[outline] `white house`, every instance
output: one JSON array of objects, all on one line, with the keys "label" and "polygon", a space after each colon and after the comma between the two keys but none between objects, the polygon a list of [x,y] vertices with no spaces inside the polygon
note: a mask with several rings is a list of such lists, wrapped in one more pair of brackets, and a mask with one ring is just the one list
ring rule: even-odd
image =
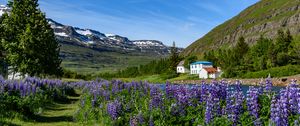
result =
[{"label": "white house", "polygon": [[208,67],[207,68],[203,68],[201,71],[200,69],[199,78],[204,79],[210,78],[214,79],[220,77],[222,73],[221,69],[218,67],[219,68]]},{"label": "white house", "polygon": [[188,71],[189,70],[185,68],[184,65],[184,61],[181,61],[177,66],[177,73],[187,73]]},{"label": "white house", "polygon": [[190,64],[190,74],[200,74],[200,71],[204,68],[208,68],[213,67],[212,62],[204,61],[197,61],[199,62],[195,62]]}]

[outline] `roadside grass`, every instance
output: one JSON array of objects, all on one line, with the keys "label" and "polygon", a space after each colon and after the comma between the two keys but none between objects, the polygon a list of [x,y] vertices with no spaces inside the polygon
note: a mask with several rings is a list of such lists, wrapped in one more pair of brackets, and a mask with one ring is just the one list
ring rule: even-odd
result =
[{"label": "roadside grass", "polygon": [[118,78],[118,79],[123,81],[125,82],[140,81],[146,81],[150,83],[161,83],[159,84],[164,83],[167,81],[160,75],[147,75],[145,76],[141,76],[133,78]]},{"label": "roadside grass", "polygon": [[62,78],[62,81],[67,82],[76,82],[83,81],[81,79],[77,79],[67,78]]},{"label": "roadside grass", "polygon": [[140,81],[146,81],[150,83],[158,83],[163,84],[161,83],[166,83],[166,81],[172,82],[182,80],[199,80],[198,75],[192,75],[185,73],[187,74],[179,74],[179,76],[174,78],[168,79],[163,79],[165,78],[161,75],[151,75],[141,76],[133,78],[119,78],[117,79],[121,80],[125,82]]},{"label": "roadside grass", "polygon": [[[30,117],[33,119],[27,120],[22,120],[18,118],[10,119],[0,119],[0,125],[17,126],[31,126],[35,125],[42,126],[81,126],[82,124],[74,122],[73,117],[74,114],[77,110],[80,97],[80,95],[76,95],[77,96],[68,96],[68,100],[64,101],[59,103],[49,104],[41,115],[38,115],[34,117]],[[75,92],[78,94],[79,90]]]},{"label": "roadside grass", "polygon": [[185,80],[199,80],[199,76],[197,75],[191,75],[187,73],[183,74],[181,74],[177,77],[169,79],[168,81],[172,82],[176,81]]}]

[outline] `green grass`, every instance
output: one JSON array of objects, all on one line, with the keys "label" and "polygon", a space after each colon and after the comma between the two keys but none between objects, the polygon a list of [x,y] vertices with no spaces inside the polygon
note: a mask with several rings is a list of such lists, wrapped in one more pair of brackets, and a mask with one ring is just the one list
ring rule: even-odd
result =
[{"label": "green grass", "polygon": [[152,83],[164,83],[167,81],[160,75],[148,75],[144,76],[141,76],[133,78],[117,78],[125,82],[140,81],[146,81]]},{"label": "green grass", "polygon": [[180,74],[179,76],[168,80],[171,82],[183,80],[199,80],[199,76],[197,75],[184,74]]},{"label": "green grass", "polygon": [[139,81],[146,81],[152,83],[166,83],[166,81],[172,82],[182,80],[199,80],[199,79],[198,75],[183,74],[179,74],[179,76],[174,78],[166,79],[165,80],[164,75],[151,75],[141,76],[133,78],[117,78],[119,79],[126,82]]},{"label": "green grass", "polygon": [[[68,96],[69,100],[64,102],[65,103],[59,103],[49,104],[46,108],[46,109],[42,114],[32,118],[34,118],[34,119],[26,121],[22,120],[18,118],[12,119],[0,119],[0,125],[13,125],[28,126],[32,126],[36,125],[41,126],[80,126],[82,125],[73,121],[73,116],[77,109],[79,102],[80,96]],[[78,92],[80,91],[75,91]]]},{"label": "green grass", "polygon": [[249,72],[243,75],[242,78],[257,78],[266,77],[270,74],[273,77],[282,77],[295,75],[300,74],[300,65],[286,65],[288,66],[277,67],[266,70],[254,72]]}]

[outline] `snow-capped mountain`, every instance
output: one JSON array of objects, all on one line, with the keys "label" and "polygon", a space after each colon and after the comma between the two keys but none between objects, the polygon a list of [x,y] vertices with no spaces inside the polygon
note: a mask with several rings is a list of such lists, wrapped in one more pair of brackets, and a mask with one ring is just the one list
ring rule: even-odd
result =
[{"label": "snow-capped mountain", "polygon": [[56,36],[60,41],[67,42],[71,42],[79,44],[83,46],[91,47],[96,48],[106,48],[110,50],[132,51],[149,52],[158,53],[156,54],[164,55],[169,54],[171,48],[165,45],[161,42],[156,40],[131,40],[126,37],[124,37],[119,35],[102,33],[98,31],[90,29],[83,29],[75,27],[63,25],[51,19],[48,19],[49,23],[54,30]]}]

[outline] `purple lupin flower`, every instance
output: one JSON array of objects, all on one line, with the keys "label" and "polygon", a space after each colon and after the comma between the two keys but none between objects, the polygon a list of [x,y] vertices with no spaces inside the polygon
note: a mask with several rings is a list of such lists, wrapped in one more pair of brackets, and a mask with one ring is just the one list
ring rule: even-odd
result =
[{"label": "purple lupin flower", "polygon": [[120,114],[122,108],[121,107],[121,103],[117,100],[114,101],[107,104],[107,111],[110,116],[113,120],[116,120]]},{"label": "purple lupin flower", "polygon": [[267,92],[271,92],[272,90],[272,88],[273,84],[270,76],[266,79],[266,83],[265,90]]},{"label": "purple lupin flower", "polygon": [[[271,114],[271,118],[272,122],[273,123],[277,126],[288,126],[288,115],[289,117],[288,110],[288,97],[287,99],[288,94],[286,90],[281,90],[280,93],[279,97],[281,98],[277,99],[275,105],[273,105],[274,99],[272,100],[271,111],[271,112],[275,112]],[[274,109],[273,107],[275,107],[275,111]]]},{"label": "purple lupin flower", "polygon": [[134,116],[132,117],[130,117],[130,126],[138,126],[138,119]]},{"label": "purple lupin flower", "polygon": [[254,118],[255,119],[254,124],[256,126],[260,126],[261,124],[261,123],[259,119],[259,113],[260,107],[258,103],[259,91],[259,89],[257,89],[252,86],[251,86],[247,92],[247,106],[249,113],[250,111],[250,116],[251,114]]},{"label": "purple lupin flower", "polygon": [[213,113],[214,101],[213,103],[214,100],[213,95],[209,95],[208,97],[209,99],[207,101],[205,111],[205,123],[208,124],[212,121],[213,117]]},{"label": "purple lupin flower", "polygon": [[289,98],[288,100],[290,112],[293,114],[297,114],[298,110],[298,99],[296,98],[300,97],[298,95],[299,90],[297,85],[296,82],[297,81],[292,80],[292,82],[288,85],[287,90],[288,98]]},{"label": "purple lupin flower", "polygon": [[137,114],[137,118],[139,122],[139,124],[144,124],[144,118],[142,112],[139,112],[138,116]]},{"label": "purple lupin flower", "polygon": [[158,108],[162,108],[163,101],[162,98],[162,94],[160,92],[159,88],[157,86],[153,85],[152,85],[150,89],[150,97],[151,97],[149,105],[150,109]]},{"label": "purple lupin flower", "polygon": [[271,108],[270,112],[270,116],[271,122],[275,124],[278,119],[276,118],[279,118],[279,108],[278,110],[279,106],[278,100],[276,96],[273,96],[271,102],[271,107],[269,108]]},{"label": "purple lupin flower", "polygon": [[149,120],[149,126],[154,126],[154,121],[152,115]]},{"label": "purple lupin flower", "polygon": [[240,86],[240,81],[236,81],[236,84],[234,89],[232,88],[227,88],[226,107],[226,114],[227,114],[229,119],[233,122],[233,125],[237,125],[240,117],[243,112],[243,110],[242,112],[243,107],[242,105],[244,100],[244,96]]}]

